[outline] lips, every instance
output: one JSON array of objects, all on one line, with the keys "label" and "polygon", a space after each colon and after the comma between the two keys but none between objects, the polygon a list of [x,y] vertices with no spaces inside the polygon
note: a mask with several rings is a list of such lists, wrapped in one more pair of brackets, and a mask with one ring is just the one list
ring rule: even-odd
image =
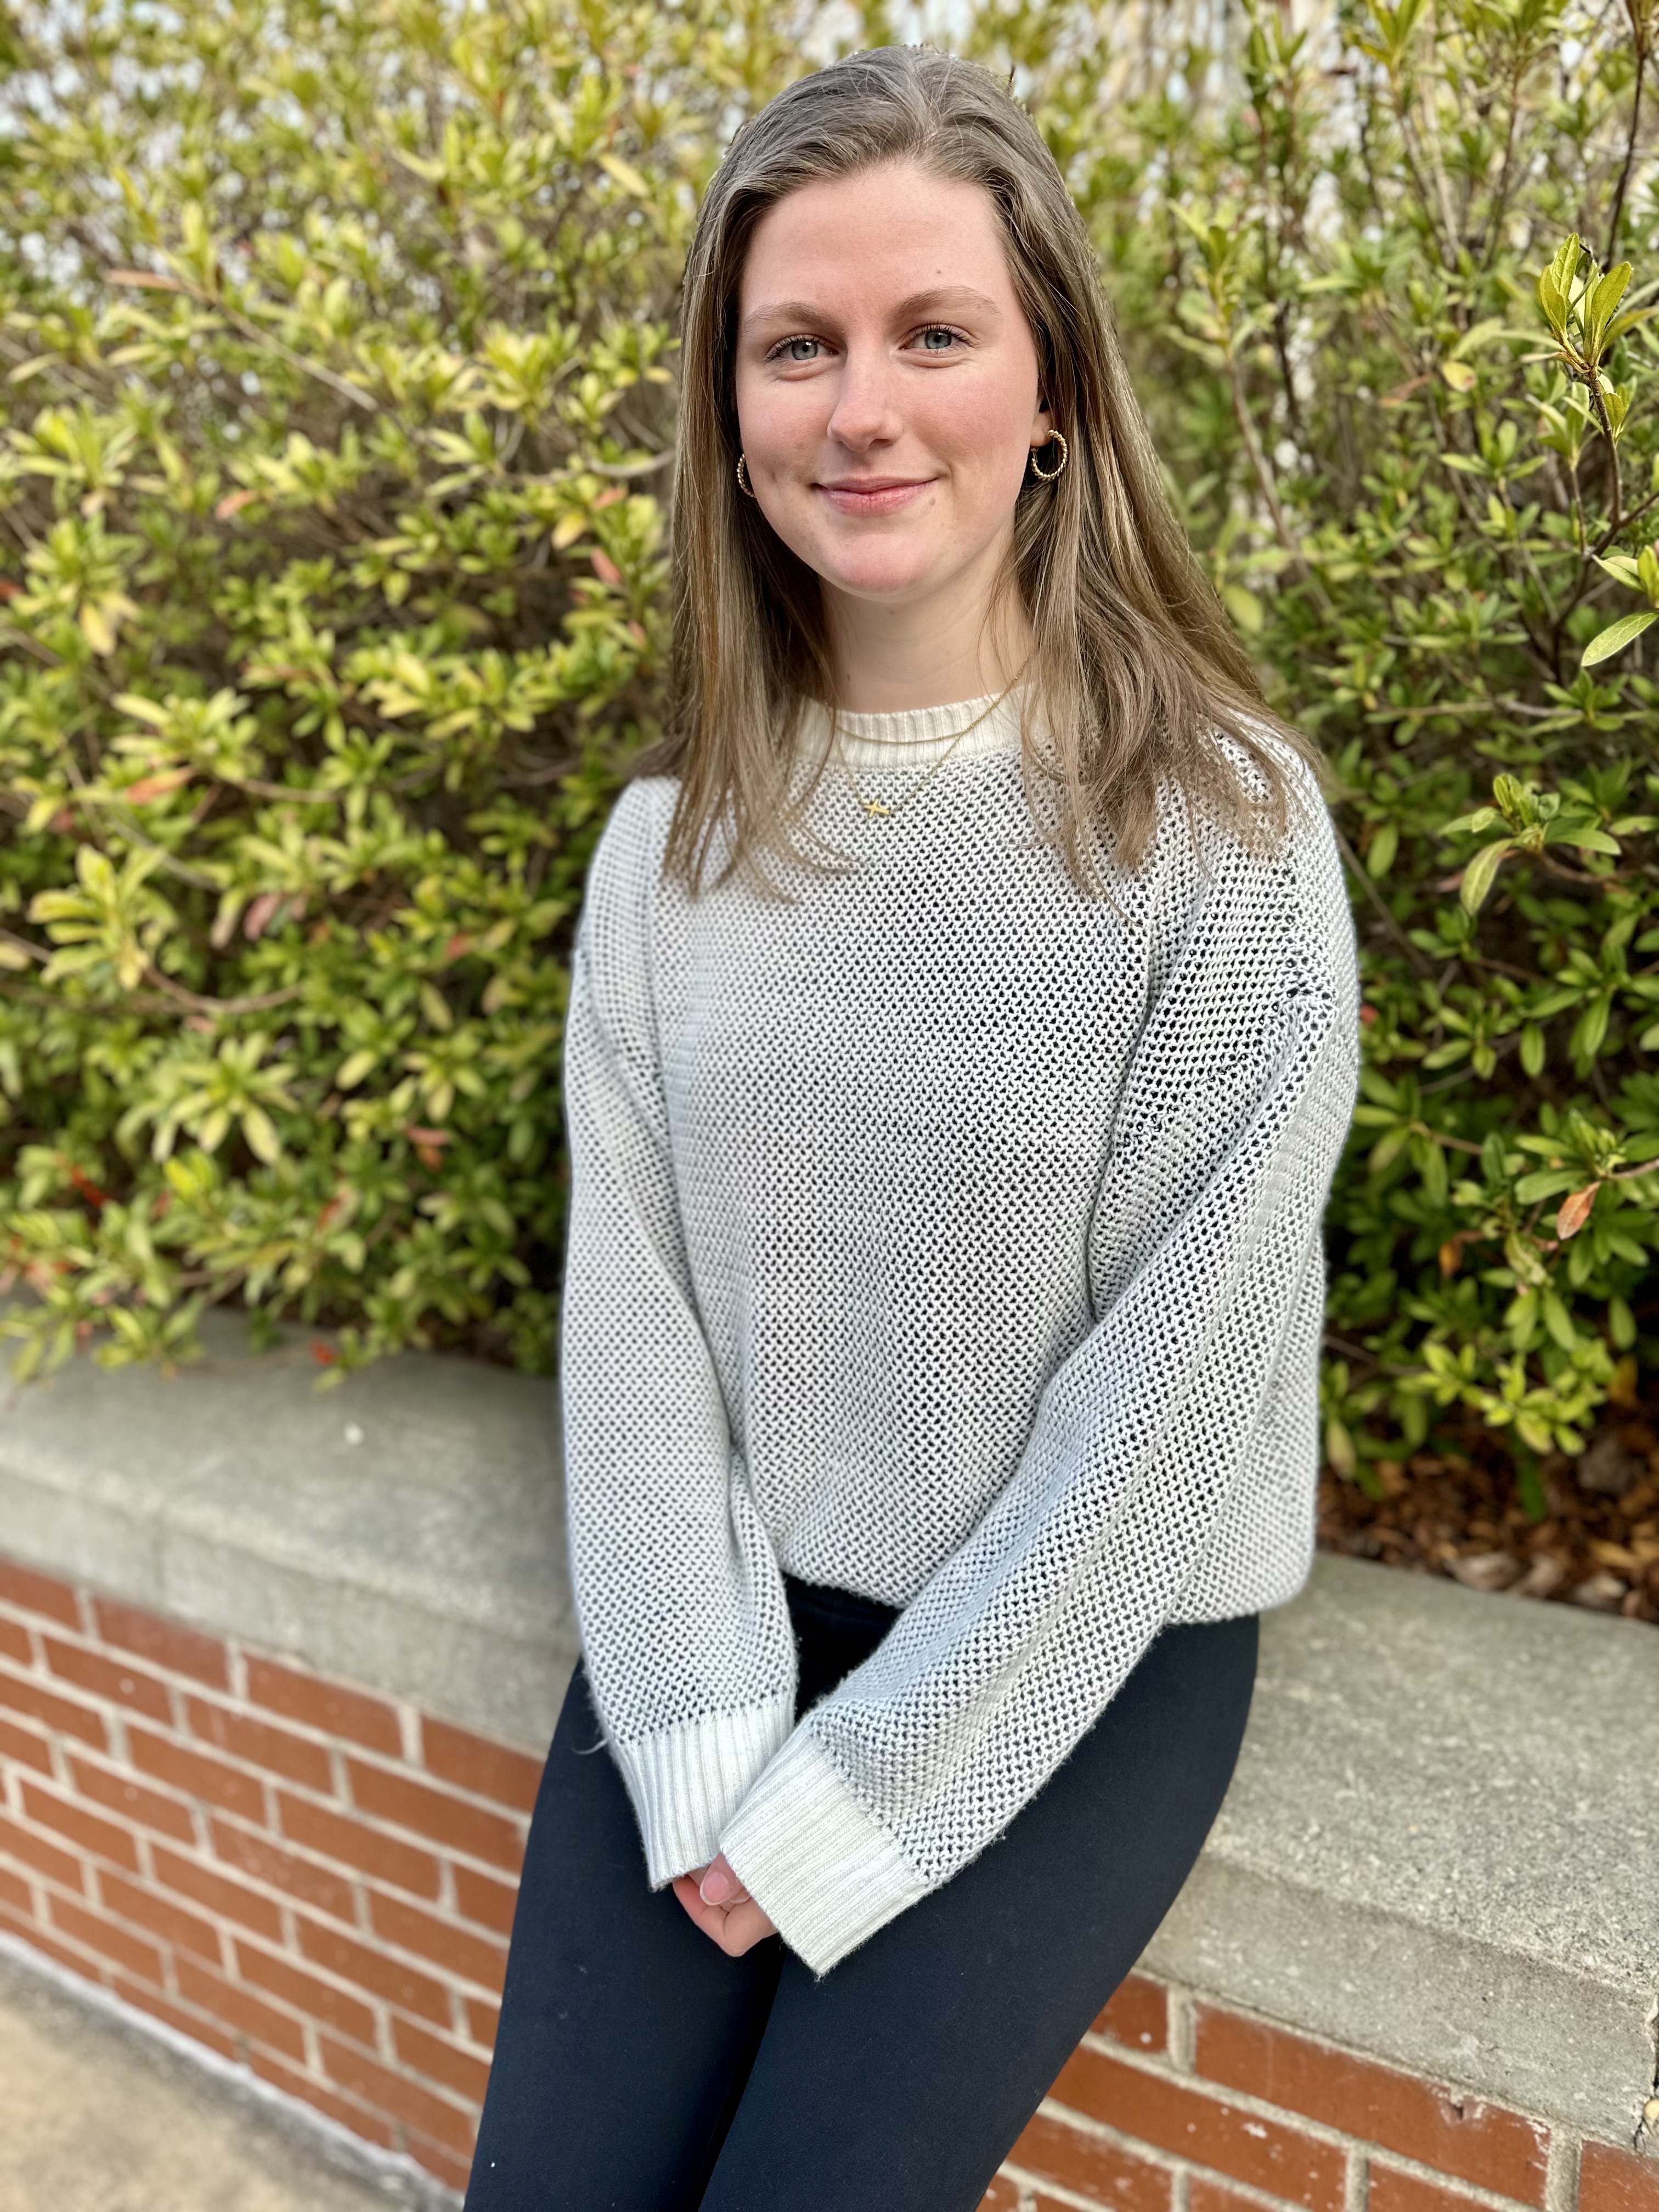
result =
[{"label": "lips", "polygon": [[869,516],[893,513],[914,502],[929,488],[932,479],[869,478],[818,483],[816,489],[836,511],[851,515]]}]

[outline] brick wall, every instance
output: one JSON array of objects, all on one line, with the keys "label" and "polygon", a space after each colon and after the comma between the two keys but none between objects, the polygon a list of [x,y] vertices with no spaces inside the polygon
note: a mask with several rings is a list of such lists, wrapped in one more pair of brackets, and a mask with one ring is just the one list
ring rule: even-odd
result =
[{"label": "brick wall", "polygon": [[1582,2141],[1571,2130],[1456,2092],[1137,1973],[1121,1987],[1066,2067],[1007,2162],[981,2212],[1060,2212],[1060,2207],[1110,2207],[1110,2212],[1659,2212],[1659,2164],[1620,2146]]},{"label": "brick wall", "polygon": [[[539,1760],[401,1705],[0,1560],[0,1929],[457,2186],[462,2185],[489,2061],[518,1866]],[[1136,1974],[1118,1992],[1066,2068],[986,2200],[986,2212],[1659,2212],[1659,2163],[1474,2100]]]},{"label": "brick wall", "polygon": [[404,2150],[457,2188],[464,2183],[493,2036],[518,1870],[540,1761],[420,1712],[0,1560],[0,1927],[385,2147]]}]

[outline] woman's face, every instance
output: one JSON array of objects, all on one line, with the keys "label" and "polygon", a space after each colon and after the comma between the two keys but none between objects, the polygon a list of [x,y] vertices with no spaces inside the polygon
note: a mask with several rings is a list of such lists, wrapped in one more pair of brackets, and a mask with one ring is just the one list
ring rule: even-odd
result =
[{"label": "woman's face", "polygon": [[755,229],[741,278],[737,341],[736,397],[747,474],[770,527],[837,594],[894,606],[982,588],[1006,548],[1030,449],[1047,438],[1049,419],[1039,404],[1037,352],[1011,280],[994,207],[983,189],[904,164],[801,187],[769,209]]}]

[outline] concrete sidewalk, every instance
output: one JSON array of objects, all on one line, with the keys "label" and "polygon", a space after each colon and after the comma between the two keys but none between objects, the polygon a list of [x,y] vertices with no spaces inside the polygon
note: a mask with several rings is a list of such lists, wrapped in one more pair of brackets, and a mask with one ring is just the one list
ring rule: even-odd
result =
[{"label": "concrete sidewalk", "polygon": [[404,2212],[450,2200],[390,2177],[384,2182],[343,2172],[274,2115],[166,2048],[77,2002],[52,1983],[0,1954],[0,2212]]}]

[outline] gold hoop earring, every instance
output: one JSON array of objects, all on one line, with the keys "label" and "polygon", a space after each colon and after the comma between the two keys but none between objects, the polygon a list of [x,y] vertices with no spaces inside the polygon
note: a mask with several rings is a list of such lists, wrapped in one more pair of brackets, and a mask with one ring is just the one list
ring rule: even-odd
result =
[{"label": "gold hoop earring", "polygon": [[753,490],[747,476],[744,456],[740,453],[736,465],[736,477],[740,491],[750,499],[757,499],[757,495]]},{"label": "gold hoop earring", "polygon": [[1034,475],[1042,483],[1053,483],[1062,474],[1069,458],[1068,442],[1062,433],[1052,428],[1044,445],[1057,444],[1060,448],[1058,465],[1051,471],[1043,471],[1038,465],[1036,456],[1040,447],[1030,448],[1030,464]]}]

